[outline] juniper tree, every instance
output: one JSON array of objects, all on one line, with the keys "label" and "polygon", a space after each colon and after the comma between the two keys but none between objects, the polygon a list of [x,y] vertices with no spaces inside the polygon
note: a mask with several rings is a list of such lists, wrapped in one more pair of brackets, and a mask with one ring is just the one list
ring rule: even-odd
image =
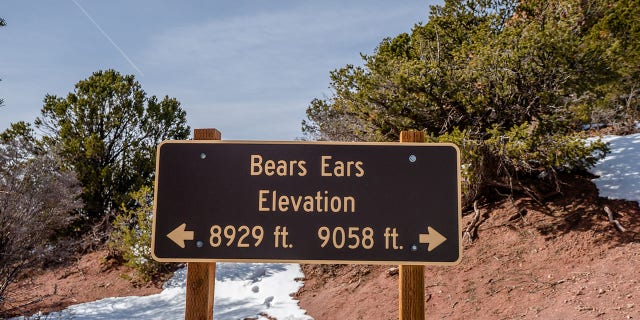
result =
[{"label": "juniper tree", "polygon": [[348,65],[330,73],[332,95],[325,99],[314,99],[307,109],[307,118],[303,123],[303,132],[309,139],[385,141],[397,141],[401,130],[425,130],[433,141],[456,142],[463,151],[465,204],[499,186],[516,186],[524,179],[543,177],[557,178],[557,171],[585,170],[607,151],[604,143],[586,143],[580,131],[581,125],[590,121],[580,110],[602,101],[603,95],[597,89],[620,78],[605,54],[606,47],[586,44],[585,40],[614,1],[591,1],[564,0],[559,2],[502,0],[449,0],[442,6],[433,6],[427,23],[414,25],[413,31],[383,40],[372,55],[363,55],[363,66]]},{"label": "juniper tree", "polygon": [[44,105],[41,111],[41,116],[36,119],[35,126],[46,133],[45,142],[58,147],[67,164],[76,174],[82,185],[82,198],[85,204],[83,212],[89,223],[95,222],[107,214],[118,209],[120,205],[128,201],[130,193],[152,183],[155,167],[155,151],[158,143],[166,139],[187,139],[190,130],[186,123],[186,113],[175,98],[165,97],[160,99],[155,96],[148,97],[133,75],[123,75],[113,70],[94,72],[90,77],[77,83],[74,91],[63,97],[48,94],[44,99]]}]

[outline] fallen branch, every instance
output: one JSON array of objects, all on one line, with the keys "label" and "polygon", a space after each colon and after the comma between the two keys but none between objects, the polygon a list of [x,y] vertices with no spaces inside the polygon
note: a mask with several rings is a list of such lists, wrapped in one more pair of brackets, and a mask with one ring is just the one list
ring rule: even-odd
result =
[{"label": "fallen branch", "polygon": [[516,205],[516,213],[515,213],[508,218],[508,221],[514,221],[520,219],[522,219],[526,223],[525,216],[528,212],[527,210],[523,208],[518,208]]},{"label": "fallen branch", "polygon": [[605,205],[604,208],[604,210],[607,214],[609,222],[613,224],[616,228],[617,230],[621,232],[625,232],[626,230],[620,223],[617,219],[614,218],[614,213],[609,207]]},{"label": "fallen branch", "polygon": [[463,240],[466,236],[469,242],[469,243],[473,243],[473,239],[477,237],[478,229],[480,222],[480,212],[478,208],[477,201],[477,200],[473,202],[474,215],[472,219],[472,220],[467,226],[463,235]]}]

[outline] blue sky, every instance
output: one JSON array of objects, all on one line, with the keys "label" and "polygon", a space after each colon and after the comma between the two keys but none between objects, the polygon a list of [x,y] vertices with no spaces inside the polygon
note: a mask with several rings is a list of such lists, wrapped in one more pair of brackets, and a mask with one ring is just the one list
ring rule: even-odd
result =
[{"label": "blue sky", "polygon": [[133,74],[148,95],[176,97],[186,111],[189,125],[193,128],[216,127],[223,133],[223,139],[242,140],[292,140],[301,136],[300,123],[305,117],[305,111],[311,99],[330,96],[329,71],[350,64],[361,64],[360,53],[371,54],[382,39],[410,31],[415,23],[426,22],[430,5],[444,3],[436,0],[382,0],[264,1],[226,0],[206,1],[149,0],[131,1],[66,0],[48,1],[1,0],[0,15],[8,24],[0,30],[0,97],[6,101],[0,110],[0,130],[7,128],[10,123],[22,120],[32,122],[39,114],[44,96],[48,94],[63,96],[72,91],[74,84],[99,70],[115,69],[124,74]]}]

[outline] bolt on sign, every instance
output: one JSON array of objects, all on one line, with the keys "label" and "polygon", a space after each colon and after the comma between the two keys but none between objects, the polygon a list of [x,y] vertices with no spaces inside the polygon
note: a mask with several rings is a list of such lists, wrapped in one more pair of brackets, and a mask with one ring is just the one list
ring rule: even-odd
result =
[{"label": "bolt on sign", "polygon": [[157,261],[190,262],[236,261],[327,263],[422,264],[449,265],[458,263],[461,257],[460,158],[459,148],[451,144],[401,143],[242,142],[234,141],[165,141],[158,148],[153,225],[152,254]]}]

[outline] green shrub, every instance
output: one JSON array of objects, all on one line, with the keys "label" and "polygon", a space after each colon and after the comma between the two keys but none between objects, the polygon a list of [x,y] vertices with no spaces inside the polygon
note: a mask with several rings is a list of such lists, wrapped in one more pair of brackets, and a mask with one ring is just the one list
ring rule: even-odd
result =
[{"label": "green shrub", "polygon": [[484,167],[482,163],[482,141],[473,138],[468,130],[460,130],[456,128],[450,133],[446,133],[436,137],[432,136],[430,140],[434,142],[447,143],[453,143],[459,147],[461,155],[461,179],[462,207],[468,207],[474,201],[481,192],[481,188],[485,175],[481,174]]},{"label": "green shrub", "polygon": [[118,214],[113,223],[114,228],[111,235],[109,243],[109,248],[121,255],[126,265],[135,269],[140,281],[147,282],[160,278],[171,269],[167,264],[158,262],[153,259],[151,253],[152,222],[153,208],[153,193],[150,187],[144,187],[130,195],[134,202],[134,206],[122,206],[122,213]]},{"label": "green shrub", "polygon": [[449,133],[430,137],[431,142],[443,142],[454,143],[459,147],[461,154],[461,177],[462,207],[468,207],[479,197],[488,195],[491,188],[502,187],[518,188],[514,185],[526,180],[531,185],[537,182],[550,182],[555,186],[558,173],[563,172],[581,172],[590,168],[609,151],[607,145],[599,139],[595,140],[588,140],[582,133],[550,134],[542,134],[537,130],[543,130],[532,124],[525,123],[513,127],[507,130],[495,127],[482,134],[472,134],[469,129],[461,130],[456,128]]}]

